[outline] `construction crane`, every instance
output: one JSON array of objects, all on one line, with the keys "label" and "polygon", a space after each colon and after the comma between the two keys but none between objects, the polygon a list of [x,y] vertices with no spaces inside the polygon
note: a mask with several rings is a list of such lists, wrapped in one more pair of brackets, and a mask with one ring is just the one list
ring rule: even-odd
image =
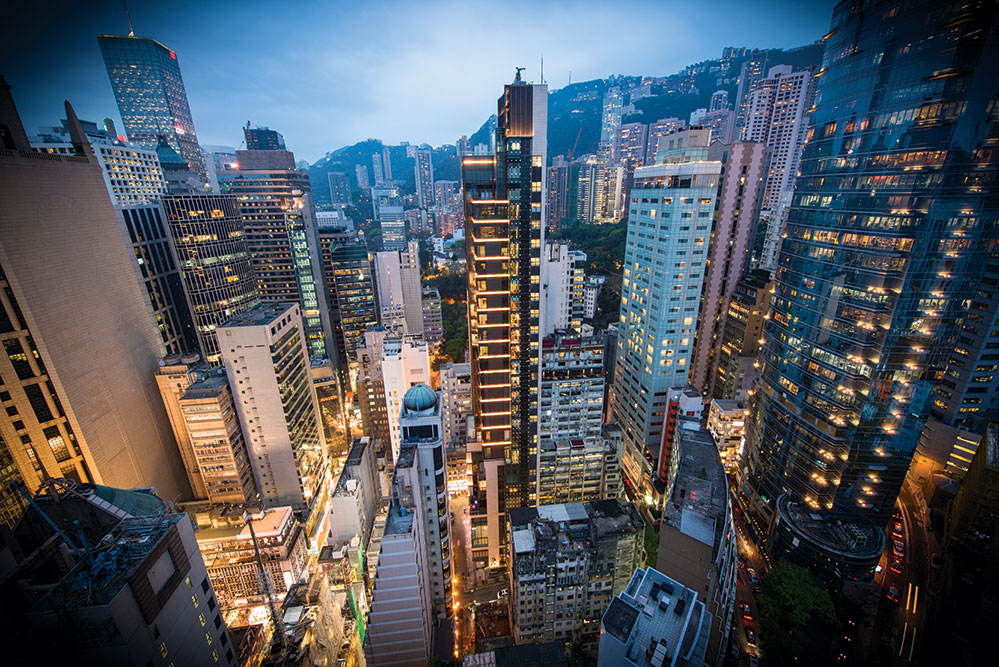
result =
[{"label": "construction crane", "polygon": [[568,152],[567,161],[571,163],[579,141],[581,136],[582,128],[581,124],[572,149]]}]

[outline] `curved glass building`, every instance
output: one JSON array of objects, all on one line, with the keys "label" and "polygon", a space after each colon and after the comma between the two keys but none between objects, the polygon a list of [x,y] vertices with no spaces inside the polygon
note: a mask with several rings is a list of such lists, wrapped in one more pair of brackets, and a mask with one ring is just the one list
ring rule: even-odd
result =
[{"label": "curved glass building", "polygon": [[810,509],[797,515],[838,527],[854,524],[856,530],[830,530],[831,545],[805,544],[816,527],[795,531],[801,549],[814,548],[836,560],[849,538],[887,520],[905,475],[946,361],[960,344],[963,327],[976,327],[974,299],[994,287],[980,283],[981,271],[997,243],[999,199],[999,61],[996,2],[847,0],[836,6],[817,85],[815,104],[775,275],[776,285],[761,352],[762,374],[753,394],[740,486],[760,527],[769,530],[794,516],[777,514],[778,497]]}]

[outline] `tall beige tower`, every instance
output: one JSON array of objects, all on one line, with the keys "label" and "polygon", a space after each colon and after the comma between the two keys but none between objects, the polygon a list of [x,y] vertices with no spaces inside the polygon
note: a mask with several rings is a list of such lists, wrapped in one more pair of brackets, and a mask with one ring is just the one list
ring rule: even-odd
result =
[{"label": "tall beige tower", "polygon": [[[164,500],[188,498],[191,492],[154,378],[164,347],[145,296],[141,293],[133,258],[125,244],[101,171],[71,106],[65,105],[76,155],[32,153],[5,82],[0,78],[0,127],[4,128],[0,164],[0,337],[5,353],[0,355],[0,397],[5,408],[0,414],[0,455],[12,465],[5,465],[2,486],[18,478],[31,490],[46,476],[67,477],[126,489],[153,486]],[[0,521],[12,518],[2,509],[10,497],[0,497]]]}]

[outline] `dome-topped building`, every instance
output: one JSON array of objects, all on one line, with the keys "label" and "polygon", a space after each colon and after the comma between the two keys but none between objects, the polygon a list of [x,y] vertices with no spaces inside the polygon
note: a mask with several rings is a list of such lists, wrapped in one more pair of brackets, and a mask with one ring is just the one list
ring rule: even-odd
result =
[{"label": "dome-topped building", "polygon": [[414,385],[407,390],[403,399],[403,406],[402,415],[414,417],[419,416],[428,416],[434,414],[436,410],[438,399],[436,392],[424,383]]}]

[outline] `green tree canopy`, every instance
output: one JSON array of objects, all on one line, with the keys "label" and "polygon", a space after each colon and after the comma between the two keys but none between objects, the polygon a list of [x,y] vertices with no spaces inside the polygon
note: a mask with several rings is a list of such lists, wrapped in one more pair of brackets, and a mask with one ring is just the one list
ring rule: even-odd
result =
[{"label": "green tree canopy", "polygon": [[822,645],[824,639],[837,624],[836,612],[832,598],[820,580],[803,567],[787,561],[781,560],[763,576],[757,602],[759,609],[759,635],[763,656],[768,665],[801,664],[823,664],[828,661],[828,653]]}]

